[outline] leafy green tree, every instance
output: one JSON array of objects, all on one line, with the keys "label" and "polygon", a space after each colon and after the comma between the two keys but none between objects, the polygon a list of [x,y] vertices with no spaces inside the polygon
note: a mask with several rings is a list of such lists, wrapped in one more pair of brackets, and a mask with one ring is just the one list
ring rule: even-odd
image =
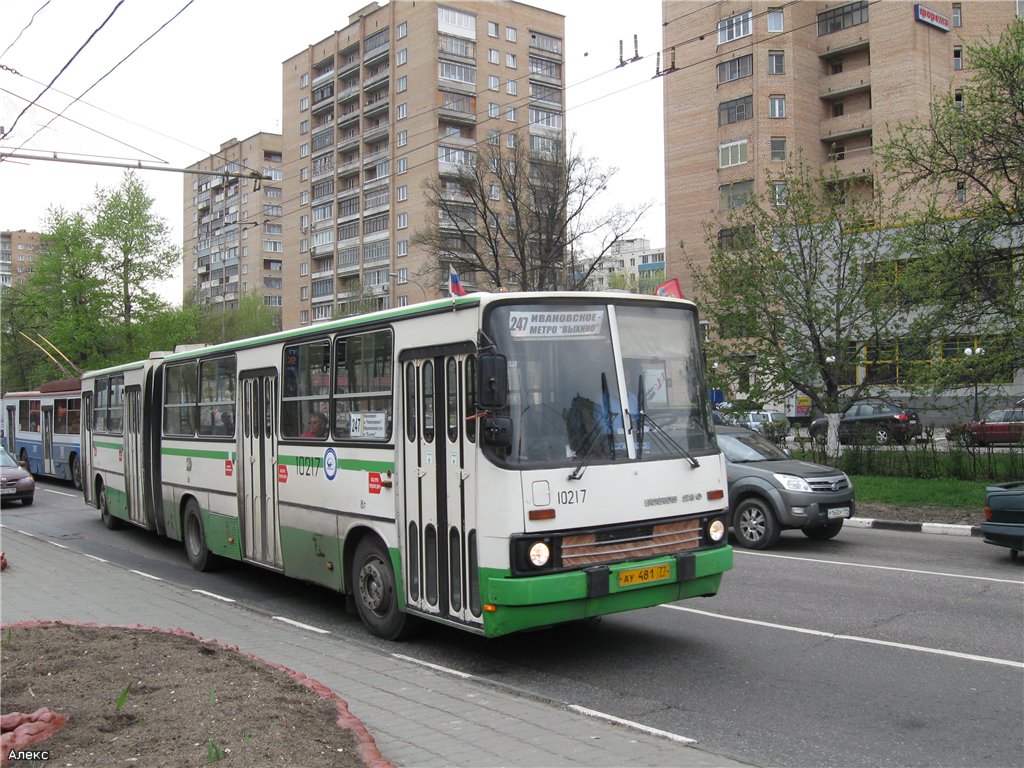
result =
[{"label": "leafy green tree", "polygon": [[201,303],[194,294],[186,297],[185,309],[194,314],[196,326],[194,342],[199,343],[207,343],[211,344],[253,337],[272,332],[280,329],[280,319],[274,309],[266,305],[262,295],[254,292],[248,292],[241,295],[235,306]]},{"label": "leafy green tree", "polygon": [[780,399],[796,391],[806,394],[817,411],[837,414],[844,405],[866,397],[873,383],[871,375],[858,382],[854,373],[867,350],[888,344],[893,330],[906,324],[906,312],[890,291],[893,257],[888,255],[879,225],[885,221],[886,210],[872,190],[849,185],[835,170],[813,170],[798,157],[768,184],[769,193],[749,196],[743,206],[730,209],[723,221],[706,224],[706,243],[713,253],[708,267],[689,262],[703,318],[708,320],[712,331],[707,348],[708,363],[717,364],[715,380],[747,392],[749,401],[763,403]]},{"label": "leafy green tree", "polygon": [[[997,41],[968,46],[966,56],[968,78],[960,91],[933,100],[929,119],[908,121],[894,128],[886,142],[877,148],[891,186],[914,197],[913,221],[904,228],[903,251],[916,262],[904,282],[906,292],[919,307],[913,323],[917,337],[940,332],[947,337],[974,338],[985,344],[987,355],[974,376],[993,377],[1024,368],[1024,122],[1024,20],[1016,19],[1008,25]],[[933,388],[942,390],[963,376],[963,359],[953,359],[928,367]]]},{"label": "leafy green tree", "polygon": [[653,294],[658,285],[665,281],[665,270],[655,270],[641,275],[631,272],[610,274],[608,278],[609,288],[628,291],[632,293],[645,294]]}]

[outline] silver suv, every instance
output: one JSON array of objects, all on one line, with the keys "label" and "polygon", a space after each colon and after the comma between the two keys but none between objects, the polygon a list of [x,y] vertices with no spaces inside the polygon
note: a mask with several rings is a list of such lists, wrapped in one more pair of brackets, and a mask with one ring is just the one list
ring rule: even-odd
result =
[{"label": "silver suv", "polygon": [[796,460],[756,431],[740,427],[715,427],[718,443],[726,458],[731,525],[737,544],[750,549],[765,549],[777,543],[782,529],[799,529],[809,538],[817,540],[831,539],[839,533],[845,520],[855,514],[854,490],[848,476],[838,469]]}]

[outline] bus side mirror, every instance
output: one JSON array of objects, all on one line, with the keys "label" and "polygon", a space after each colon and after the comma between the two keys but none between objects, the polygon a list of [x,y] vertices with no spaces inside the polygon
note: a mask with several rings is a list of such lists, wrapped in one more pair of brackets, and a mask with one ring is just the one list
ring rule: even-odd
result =
[{"label": "bus side mirror", "polygon": [[478,376],[477,387],[478,407],[487,410],[493,410],[505,407],[508,393],[508,377],[507,358],[503,355],[492,353],[484,353],[478,357]]},{"label": "bus side mirror", "polygon": [[512,421],[510,417],[486,416],[482,422],[482,430],[484,441],[488,446],[509,447],[512,443]]}]

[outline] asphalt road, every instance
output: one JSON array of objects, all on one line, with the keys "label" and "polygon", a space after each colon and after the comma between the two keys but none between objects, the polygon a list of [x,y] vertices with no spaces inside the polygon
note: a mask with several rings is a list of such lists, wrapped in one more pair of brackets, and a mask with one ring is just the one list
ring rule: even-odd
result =
[{"label": "asphalt road", "polygon": [[[718,596],[609,617],[596,626],[572,626],[489,640],[428,624],[413,642],[384,644],[387,649],[483,677],[534,695],[577,704],[698,740],[703,749],[754,764],[774,766],[1024,766],[1024,560],[1010,562],[1007,551],[971,538],[848,528],[831,542],[812,542],[797,532],[785,532],[778,547],[764,554],[740,550]],[[341,641],[379,645],[344,608],[340,596],[248,566],[228,563],[221,572],[204,574],[191,570],[180,545],[136,529],[108,531],[72,487],[41,481],[33,507],[4,507],[3,524],[50,538],[77,550],[187,586],[230,596],[251,607],[329,630]]]}]

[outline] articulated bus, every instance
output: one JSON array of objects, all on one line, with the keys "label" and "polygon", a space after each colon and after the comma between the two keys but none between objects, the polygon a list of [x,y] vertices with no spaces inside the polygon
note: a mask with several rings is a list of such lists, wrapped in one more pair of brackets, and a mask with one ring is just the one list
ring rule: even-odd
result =
[{"label": "articulated bus", "polygon": [[478,293],[377,312],[235,342],[153,355],[148,360],[83,374],[86,500],[98,507],[107,528],[132,523],[181,542],[193,567],[204,571],[229,558],[337,590],[353,603],[371,633],[390,640],[403,636],[420,617],[490,637],[716,593],[733,557],[727,538],[726,468],[712,431],[696,309],[688,300],[610,293]]},{"label": "articulated bus", "polygon": [[4,448],[21,462],[25,462],[33,475],[73,481],[77,489],[82,487],[80,437],[81,404],[80,379],[74,378],[44,383],[37,391],[13,392],[3,394],[4,430]]}]

